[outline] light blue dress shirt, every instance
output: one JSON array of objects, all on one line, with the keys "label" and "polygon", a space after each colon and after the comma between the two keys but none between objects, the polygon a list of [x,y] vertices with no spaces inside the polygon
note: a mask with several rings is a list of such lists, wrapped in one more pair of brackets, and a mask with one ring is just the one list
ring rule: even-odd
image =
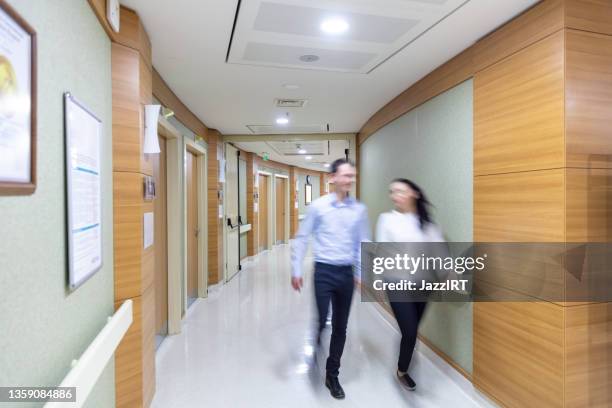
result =
[{"label": "light blue dress shirt", "polygon": [[355,277],[360,278],[361,241],[370,241],[370,229],[368,220],[367,207],[352,197],[348,197],[343,201],[338,201],[336,193],[330,193],[312,202],[307,212],[306,217],[302,220],[292,246],[292,277],[299,277],[303,276],[302,262],[307,250],[310,235],[314,235],[313,248],[314,261],[334,265],[353,265]]}]

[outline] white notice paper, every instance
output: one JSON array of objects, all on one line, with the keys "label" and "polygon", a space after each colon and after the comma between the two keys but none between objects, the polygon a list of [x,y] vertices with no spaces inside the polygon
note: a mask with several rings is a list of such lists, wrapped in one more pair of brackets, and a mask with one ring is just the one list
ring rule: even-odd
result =
[{"label": "white notice paper", "polygon": [[225,159],[221,159],[219,163],[219,182],[221,183],[225,183],[225,171],[226,161]]},{"label": "white notice paper", "polygon": [[101,201],[100,158],[101,122],[69,94],[65,94],[66,151],[67,171],[69,272],[69,280],[70,286],[73,290],[95,273],[102,265]]},{"label": "white notice paper", "polygon": [[254,203],[254,212],[257,213],[258,211],[258,203]]},{"label": "white notice paper", "polygon": [[145,249],[153,245],[154,241],[154,212],[147,212],[149,213],[144,213],[143,218],[143,245]]}]

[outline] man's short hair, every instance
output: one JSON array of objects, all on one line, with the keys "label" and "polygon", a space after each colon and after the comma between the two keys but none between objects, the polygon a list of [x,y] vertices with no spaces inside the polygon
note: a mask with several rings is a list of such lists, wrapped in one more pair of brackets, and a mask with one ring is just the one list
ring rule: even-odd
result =
[{"label": "man's short hair", "polygon": [[348,164],[352,166],[353,167],[355,167],[354,163],[350,160],[345,158],[341,158],[336,160],[331,164],[331,173],[336,173],[341,165]]}]

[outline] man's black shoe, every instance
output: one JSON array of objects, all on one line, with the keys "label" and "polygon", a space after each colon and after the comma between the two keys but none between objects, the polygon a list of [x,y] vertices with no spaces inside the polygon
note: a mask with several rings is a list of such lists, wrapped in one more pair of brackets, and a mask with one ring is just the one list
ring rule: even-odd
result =
[{"label": "man's black shoe", "polygon": [[409,373],[403,373],[403,374],[398,371],[397,373],[397,377],[399,381],[403,386],[412,391],[416,389],[416,384],[413,380],[408,374]]},{"label": "man's black shoe", "polygon": [[338,399],[343,399],[345,398],[345,394],[341,386],[337,377],[328,375],[327,374],[325,383],[326,387],[330,390],[330,394],[335,398]]}]

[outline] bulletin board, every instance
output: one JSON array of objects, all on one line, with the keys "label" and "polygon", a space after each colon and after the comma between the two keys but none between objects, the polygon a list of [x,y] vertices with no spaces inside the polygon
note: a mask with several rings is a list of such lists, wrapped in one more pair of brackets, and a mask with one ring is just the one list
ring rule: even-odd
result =
[{"label": "bulletin board", "polygon": [[101,210],[101,144],[102,122],[89,110],[69,93],[65,93],[64,99],[65,144],[66,152],[67,210],[68,259],[69,287],[75,289],[85,282],[102,267],[102,233]]}]

